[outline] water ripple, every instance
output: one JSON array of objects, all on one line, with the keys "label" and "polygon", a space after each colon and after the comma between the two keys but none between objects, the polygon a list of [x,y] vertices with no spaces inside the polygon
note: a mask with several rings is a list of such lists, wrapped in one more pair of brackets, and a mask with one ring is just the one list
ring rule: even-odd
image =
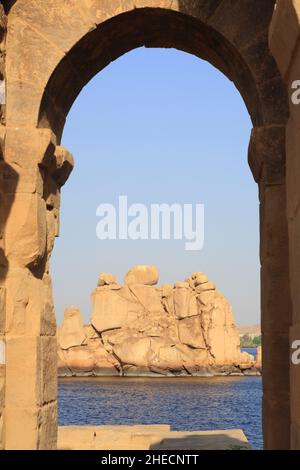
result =
[{"label": "water ripple", "polygon": [[260,377],[226,377],[222,378],[190,378],[156,379],[146,378],[122,378],[64,379],[59,381],[59,425],[148,424],[169,424],[173,430],[203,430],[239,428],[243,429],[253,447],[257,449],[262,449],[261,410],[262,389]]}]

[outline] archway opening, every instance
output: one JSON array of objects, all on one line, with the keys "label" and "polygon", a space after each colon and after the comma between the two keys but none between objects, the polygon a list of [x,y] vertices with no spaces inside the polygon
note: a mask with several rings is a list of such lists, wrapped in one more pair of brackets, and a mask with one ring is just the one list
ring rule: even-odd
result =
[{"label": "archway opening", "polygon": [[[74,304],[80,307],[86,324],[90,323],[91,308],[89,294],[95,286],[99,271],[112,272],[120,282],[127,269],[136,264],[154,264],[159,267],[161,284],[183,280],[196,270],[203,270],[217,285],[233,305],[235,320],[238,324],[259,323],[258,201],[257,189],[245,158],[251,129],[249,116],[240,95],[228,79],[210,65],[191,55],[171,49],[137,49],[122,57],[98,74],[80,94],[68,116],[62,142],[75,156],[75,168],[69,182],[62,191],[61,236],[56,242],[51,264],[57,317],[60,325],[64,308]],[[194,383],[169,384],[174,391],[167,400],[166,383],[144,384],[111,381],[83,383],[75,379],[73,387],[62,382],[60,386],[60,424],[171,424],[174,430],[195,429],[201,420],[201,429],[242,427],[242,423],[248,422],[246,433],[254,446],[262,447],[260,420],[261,398],[260,377],[249,377],[245,380],[198,380]],[[203,203],[205,207],[205,238],[203,250],[185,251],[184,241],[123,240],[99,241],[96,236],[96,210],[100,202],[111,202],[117,207],[119,195],[127,195],[129,203]],[[189,397],[186,401],[192,409],[198,403],[198,411],[191,420],[192,411],[188,407],[181,412],[181,421],[174,421],[173,410],[182,392]],[[250,393],[254,408],[246,418],[242,409],[233,419],[232,414],[237,402],[243,402]],[[158,410],[147,414],[143,403],[145,399],[158,401]],[[221,396],[225,397],[223,414],[217,412]],[[94,400],[94,405],[83,411],[83,404]],[[116,403],[110,413],[103,413],[112,402]],[[126,399],[126,414],[120,411]],[[201,412],[209,406],[207,417]],[[200,403],[201,398],[209,402]]]},{"label": "archway opening", "polygon": [[[265,447],[270,448],[288,447],[289,435],[288,330],[290,323],[290,297],[289,293],[287,235],[285,209],[285,158],[284,135],[288,112],[285,90],[274,62],[268,51],[266,35],[273,8],[273,1],[265,3],[259,20],[254,21],[256,34],[249,39],[246,26],[252,16],[250,7],[246,4],[242,11],[230,10],[223,22],[214,12],[222,13],[225,7],[208,9],[203,17],[203,10],[187,6],[185,2],[178,1],[173,11],[159,8],[138,8],[105,21],[102,17],[93,23],[100,26],[90,28],[76,43],[66,45],[67,52],[62,60],[53,58],[52,62],[56,67],[49,80],[49,69],[45,71],[46,76],[42,92],[43,97],[40,102],[40,88],[37,93],[39,113],[38,124],[39,128],[51,128],[59,145],[67,113],[76,97],[85,84],[106,65],[126,52],[143,45],[150,47],[173,47],[208,60],[234,82],[243,97],[255,128],[252,134],[249,154],[251,167],[256,180],[260,184],[261,220],[262,305],[263,314],[264,342],[269,355],[264,359],[265,371],[268,381],[264,380],[264,423]],[[274,429],[273,423],[280,423],[284,429],[285,443]],[[278,368],[276,358],[277,346],[281,350],[283,359]],[[287,304],[288,313],[283,320],[281,313]],[[36,109],[32,109],[31,119],[36,120]],[[281,385],[280,391],[276,385],[280,377]],[[275,366],[276,377],[272,374]],[[278,209],[275,215],[274,206]]]},{"label": "archway opening", "polygon": [[263,109],[260,101],[259,92],[252,73],[237,50],[215,29],[191,16],[169,10],[150,8],[132,10],[108,20],[92,31],[78,43],[72,49],[59,64],[49,81],[41,104],[39,118],[39,127],[50,127],[60,139],[68,112],[83,86],[97,73],[112,61],[129,51],[141,46],[152,47],[175,48],[195,55],[209,62],[225,74],[228,78],[234,82],[241,94],[251,117],[253,125],[259,126],[266,120],[272,120],[271,110]]}]

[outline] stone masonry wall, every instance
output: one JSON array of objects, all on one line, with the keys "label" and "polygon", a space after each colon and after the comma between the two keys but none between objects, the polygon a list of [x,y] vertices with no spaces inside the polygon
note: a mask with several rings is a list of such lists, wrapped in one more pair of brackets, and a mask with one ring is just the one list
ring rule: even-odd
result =
[{"label": "stone masonry wall", "polygon": [[[5,326],[6,348],[5,448],[55,449],[57,432],[56,345],[56,330],[49,270],[49,260],[54,240],[59,228],[60,187],[65,182],[72,165],[71,155],[60,146],[60,139],[68,112],[78,94],[91,78],[113,60],[136,47],[173,47],[193,54],[209,62],[223,72],[238,87],[254,125],[250,147],[250,166],[260,187],[261,219],[262,312],[263,353],[263,406],[265,447],[271,449],[288,448],[290,441],[289,332],[291,315],[289,285],[289,258],[287,238],[284,132],[288,115],[286,89],[267,44],[267,35],[276,0],[124,0],[114,1],[92,0],[17,0],[8,2],[10,6],[6,39],[6,105],[5,164],[2,168],[2,190],[5,197],[1,209],[2,220],[5,225],[5,259],[1,262],[4,268],[6,316]],[[289,21],[288,34],[293,34],[294,29]]]},{"label": "stone masonry wall", "polygon": [[[290,116],[286,131],[287,179],[287,213],[289,229],[290,259],[290,270],[291,290],[293,306],[293,324],[290,330],[290,346],[296,340],[300,340],[300,106],[299,102],[293,95],[300,85],[295,82],[300,80],[300,0],[278,0],[272,22],[269,37],[270,47],[289,90]],[[291,375],[290,379],[291,387],[291,445],[292,449],[300,449],[300,365],[291,364]]]},{"label": "stone masonry wall", "polygon": [[[2,211],[0,213],[0,449],[4,448],[4,417],[5,395],[5,289],[4,284],[6,268],[6,264],[4,258],[4,245]],[[5,44],[6,22],[6,18],[3,6],[4,5],[0,4],[0,208],[3,207],[3,200],[4,196],[3,189],[3,172],[4,168],[3,161],[4,148],[5,130]]]}]

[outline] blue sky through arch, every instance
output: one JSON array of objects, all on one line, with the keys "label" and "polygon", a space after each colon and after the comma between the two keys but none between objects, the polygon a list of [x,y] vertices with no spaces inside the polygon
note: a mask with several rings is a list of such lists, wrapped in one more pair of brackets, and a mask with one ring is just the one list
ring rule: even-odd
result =
[{"label": "blue sky through arch", "polygon": [[[98,274],[102,271],[111,272],[121,281],[126,271],[135,264],[156,264],[160,271],[160,282],[173,282],[186,277],[193,271],[204,271],[232,303],[236,319],[240,323],[254,323],[260,320],[259,304],[258,203],[257,189],[247,163],[247,150],[252,123],[240,94],[229,80],[209,64],[189,54],[174,50],[141,48],[124,55],[104,69],[83,89],[69,113],[64,131],[62,144],[74,154],[76,168],[62,191],[61,223],[60,236],[56,241],[51,263],[57,319],[61,323],[64,308],[72,304],[81,307],[85,322],[88,322],[91,308],[90,293],[96,287]],[[129,203],[203,203],[205,207],[205,248],[198,252],[186,252],[183,241],[100,241],[96,238],[96,207],[105,201],[117,205],[119,195],[127,194]]]}]

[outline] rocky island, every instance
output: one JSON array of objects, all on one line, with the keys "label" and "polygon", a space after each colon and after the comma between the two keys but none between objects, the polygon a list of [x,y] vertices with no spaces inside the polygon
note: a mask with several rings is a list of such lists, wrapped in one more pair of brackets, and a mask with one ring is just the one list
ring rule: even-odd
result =
[{"label": "rocky island", "polygon": [[97,287],[92,293],[92,311],[90,324],[84,326],[80,309],[71,306],[65,310],[64,320],[58,331],[58,376],[184,376],[243,375],[256,375],[260,373],[260,362],[255,362],[254,357],[245,352],[241,353],[239,333],[235,324],[232,309],[226,298],[202,272],[196,272],[182,282],[177,282],[173,285],[165,284],[157,287],[159,274],[155,266],[136,266],[127,272],[122,286],[112,274],[100,273]]}]

